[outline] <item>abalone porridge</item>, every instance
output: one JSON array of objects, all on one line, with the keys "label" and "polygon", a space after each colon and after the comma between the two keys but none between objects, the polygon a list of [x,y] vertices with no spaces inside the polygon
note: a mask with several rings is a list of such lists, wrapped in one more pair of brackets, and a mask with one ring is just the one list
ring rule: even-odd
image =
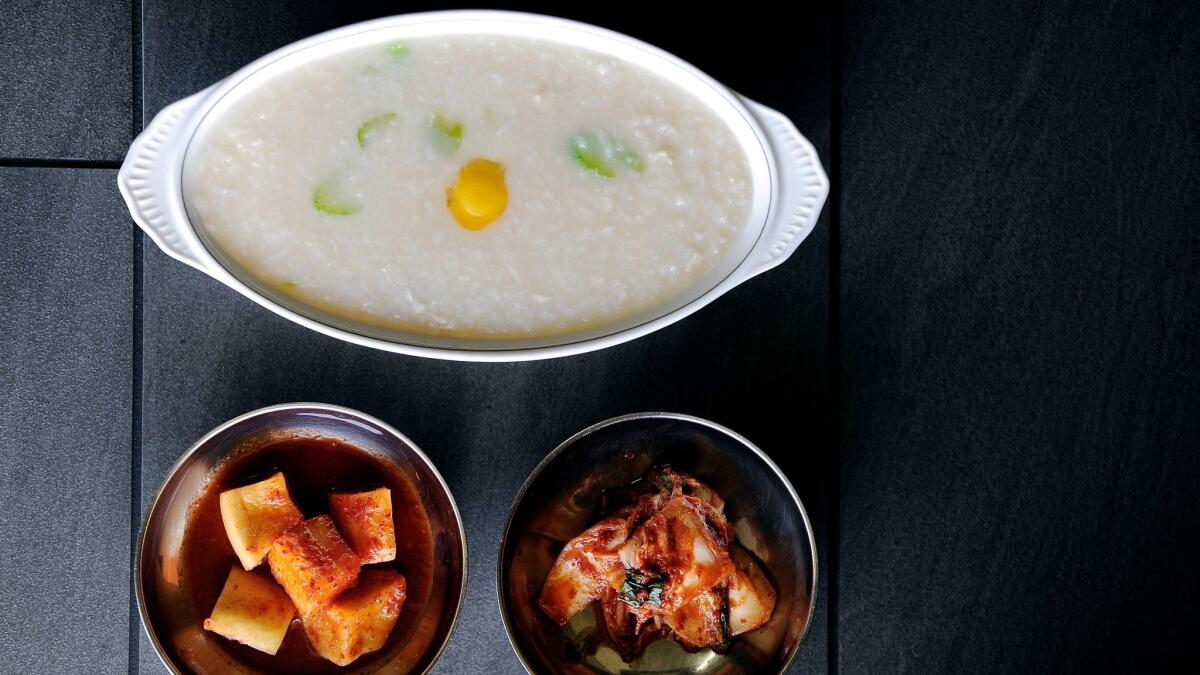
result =
[{"label": "abalone porridge", "polygon": [[355,322],[418,334],[487,340],[555,336],[604,326],[649,310],[686,291],[722,261],[746,225],[752,201],[751,167],[727,123],[690,93],[645,68],[602,53],[548,41],[497,35],[449,35],[381,42],[328,55],[272,76],[208,119],[185,164],[184,194],[190,217],[209,242],[260,283],[301,303]]}]

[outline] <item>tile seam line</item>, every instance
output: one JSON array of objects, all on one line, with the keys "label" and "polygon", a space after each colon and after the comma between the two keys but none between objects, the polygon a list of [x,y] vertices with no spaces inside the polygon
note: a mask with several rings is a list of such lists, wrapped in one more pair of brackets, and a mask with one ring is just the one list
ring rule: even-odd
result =
[{"label": "tile seam line", "polygon": [[[141,507],[142,453],[143,313],[143,243],[141,231],[134,228],[132,238],[132,269],[133,279],[131,316],[132,330],[130,431],[131,435],[130,489],[130,525],[127,672],[134,675],[140,671],[140,645],[141,623],[137,600],[137,551],[142,519]],[[143,33],[142,29],[143,11],[142,0],[130,0],[131,54],[131,138],[135,137],[142,128],[144,88],[143,77]],[[114,168],[119,168],[120,162],[114,162]]]},{"label": "tile seam line", "polygon": [[837,675],[840,671],[840,651],[839,598],[841,527],[841,469],[842,451],[841,424],[842,420],[841,401],[842,356],[840,339],[841,331],[841,131],[841,103],[843,70],[842,51],[844,4],[835,3],[832,19],[830,102],[830,206],[829,299],[829,335],[832,413],[829,514],[828,587],[827,667],[830,675]]},{"label": "tile seam line", "polygon": [[115,170],[121,167],[121,161],[60,158],[0,157],[0,168],[38,168],[61,169],[96,169]]}]

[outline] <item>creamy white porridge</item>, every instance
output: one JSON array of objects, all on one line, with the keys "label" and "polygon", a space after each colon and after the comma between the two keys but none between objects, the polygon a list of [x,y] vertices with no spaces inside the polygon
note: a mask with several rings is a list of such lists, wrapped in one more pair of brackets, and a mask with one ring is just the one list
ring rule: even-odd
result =
[{"label": "creamy white porridge", "polygon": [[185,197],[192,218],[219,248],[256,279],[302,302],[359,322],[429,335],[498,339],[557,335],[611,323],[661,304],[684,291],[720,262],[746,223],[752,198],[748,161],[725,122],[690,94],[647,70],[600,53],[529,39],[462,35],[384,43],[341,53],[283,72],[230,104],[189,152]]}]

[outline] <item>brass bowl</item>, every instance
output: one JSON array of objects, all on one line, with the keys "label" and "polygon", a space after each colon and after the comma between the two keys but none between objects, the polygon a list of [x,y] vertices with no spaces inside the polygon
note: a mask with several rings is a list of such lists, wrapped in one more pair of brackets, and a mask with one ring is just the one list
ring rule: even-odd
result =
[{"label": "brass bowl", "polygon": [[[222,639],[202,629],[202,620],[189,605],[180,573],[180,556],[189,509],[215,470],[241,447],[268,436],[311,436],[337,439],[361,449],[397,467],[418,492],[429,522],[435,555],[433,588],[442,591],[430,597],[411,637],[406,638],[368,663],[367,671],[384,673],[427,672],[447,644],[462,609],[467,570],[465,538],[458,509],[442,477],[416,445],[386,423],[351,409],[317,403],[293,403],[268,407],[244,414],[214,429],[184,453],[169,473],[148,511],[138,544],[136,578],[138,608],[144,628],[159,657],[170,672],[258,673],[259,669],[241,661]],[[362,671],[362,665],[351,664],[346,670]]]},{"label": "brass bowl", "polygon": [[[543,460],[522,487],[511,509],[501,538],[497,574],[498,599],[508,637],[519,659],[530,673],[690,673],[719,674],[783,672],[794,658],[812,617],[817,571],[814,535],[805,509],[786,477],[762,451],[733,431],[704,419],[669,413],[641,413],[609,419],[584,430],[562,443]],[[598,501],[604,490],[628,484],[658,464],[669,464],[714,487],[726,501],[725,513],[736,530],[738,541],[760,559],[779,596],[772,619],[763,627],[735,638],[724,655],[708,649],[690,653],[669,638],[657,639],[634,662],[624,662],[616,651],[598,639],[596,618],[589,608],[561,627],[546,617],[536,603],[542,583],[562,546],[597,520]]]}]

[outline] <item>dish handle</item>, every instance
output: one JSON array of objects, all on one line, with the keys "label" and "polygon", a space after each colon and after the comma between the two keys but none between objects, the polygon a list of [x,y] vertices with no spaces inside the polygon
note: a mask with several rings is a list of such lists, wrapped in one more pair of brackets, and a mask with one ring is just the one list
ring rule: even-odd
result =
[{"label": "dish handle", "polygon": [[118,186],[133,219],[158,247],[174,258],[200,270],[206,270],[200,254],[203,248],[187,220],[181,196],[182,157],[186,142],[181,132],[189,113],[206,94],[207,90],[172,103],[159,112],[133,142],[118,173]]},{"label": "dish handle", "polygon": [[743,98],[743,102],[765,130],[778,172],[775,183],[776,189],[762,238],[756,248],[747,273],[747,278],[763,273],[779,265],[793,253],[813,229],[829,192],[829,181],[813,146],[786,116],[754,101]]}]

